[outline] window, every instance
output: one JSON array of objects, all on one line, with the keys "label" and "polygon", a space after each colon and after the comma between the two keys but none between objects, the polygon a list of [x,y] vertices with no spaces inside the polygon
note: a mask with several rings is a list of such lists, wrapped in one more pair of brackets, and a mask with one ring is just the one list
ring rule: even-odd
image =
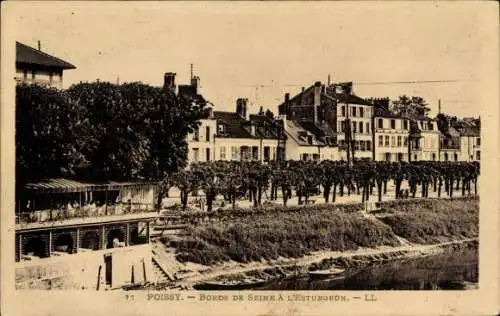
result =
[{"label": "window", "polygon": [[402,146],[402,136],[397,136],[397,146],[400,147]]},{"label": "window", "polygon": [[218,127],[218,133],[220,134],[224,134],[224,126],[223,124],[219,124]]},{"label": "window", "polygon": [[432,153],[432,160],[435,161],[436,159],[436,154],[434,153]]},{"label": "window", "polygon": [[445,153],[444,156],[444,160],[447,161],[448,161],[448,153]]},{"label": "window", "polygon": [[200,140],[199,139],[199,130],[197,127],[194,132],[193,140],[196,141]]},{"label": "window", "polygon": [[370,132],[370,123],[366,123],[366,133],[369,134]]},{"label": "window", "polygon": [[406,136],[404,136],[404,141],[403,145],[406,146],[408,145],[408,137]]},{"label": "window", "polygon": [[476,145],[479,146],[480,146],[480,140],[479,136],[476,140]]},{"label": "window", "polygon": [[458,160],[458,156],[457,153],[454,153],[454,160],[457,161]]},{"label": "window", "polygon": [[360,150],[360,146],[359,141],[354,141],[354,150]]},{"label": "window", "polygon": [[352,132],[355,133],[356,133],[356,123],[354,120],[352,123]]},{"label": "window", "polygon": [[362,135],[363,131],[363,122],[359,122],[359,133],[361,133]]},{"label": "window", "polygon": [[345,121],[341,121],[341,125],[340,123],[341,128],[341,132],[345,132]]},{"label": "window", "polygon": [[220,160],[225,160],[226,158],[226,148],[227,147],[223,146],[221,147],[220,148]]},{"label": "window", "polygon": [[276,160],[276,147],[272,147],[272,160]]},{"label": "window", "polygon": [[339,146],[341,149],[345,149],[346,148],[346,144],[345,140],[340,140],[339,145]]},{"label": "window", "polygon": [[193,160],[194,162],[198,162],[199,160],[199,149],[197,148],[193,148]]},{"label": "window", "polygon": [[355,117],[356,117],[356,108],[354,105],[352,108],[352,116]]},{"label": "window", "polygon": [[428,126],[429,130],[433,130],[433,123],[429,122]]},{"label": "window", "polygon": [[480,151],[476,151],[476,160],[480,160]]},{"label": "window", "polygon": [[371,151],[371,141],[366,141],[366,149],[367,151]]},{"label": "window", "polygon": [[391,136],[391,147],[396,147],[396,140],[395,136]]},{"label": "window", "polygon": [[205,139],[206,137],[206,142],[209,142],[210,140],[210,127],[208,126],[206,126],[206,135]]},{"label": "window", "polygon": [[364,117],[364,108],[360,107],[359,110],[359,115],[360,117]]},{"label": "window", "polygon": [[265,146],[264,149],[263,153],[264,157],[264,161],[269,161],[270,159],[270,148],[269,146]]},{"label": "window", "polygon": [[26,80],[27,80],[27,70],[24,70],[23,73],[23,79]]},{"label": "window", "polygon": [[383,143],[383,137],[384,136],[380,135],[378,137],[378,145],[379,147],[383,147],[384,146]]},{"label": "window", "polygon": [[389,139],[389,136],[385,136],[385,147],[389,147],[390,146],[389,141],[390,137]]},{"label": "window", "polygon": [[238,160],[238,147],[236,146],[232,146],[231,149],[231,159],[234,160]]},{"label": "window", "polygon": [[391,129],[395,129],[396,127],[396,121],[393,119],[392,118],[390,122],[391,126]]},{"label": "window", "polygon": [[312,145],[313,143],[313,137],[312,136],[308,136],[307,138],[308,140],[308,144]]},{"label": "window", "polygon": [[403,128],[404,130],[408,130],[408,122],[409,121],[405,120],[403,122]]},{"label": "window", "polygon": [[378,119],[378,128],[382,129],[383,127],[383,119]]},{"label": "window", "polygon": [[346,115],[346,107],[344,106],[341,107],[342,115],[344,118]]},{"label": "window", "polygon": [[210,149],[208,148],[206,148],[206,161],[210,161]]}]

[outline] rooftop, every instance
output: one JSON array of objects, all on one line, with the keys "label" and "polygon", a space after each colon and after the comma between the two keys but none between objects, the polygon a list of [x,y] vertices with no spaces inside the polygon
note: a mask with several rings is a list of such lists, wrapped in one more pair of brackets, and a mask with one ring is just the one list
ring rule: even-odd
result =
[{"label": "rooftop", "polygon": [[65,69],[75,69],[76,67],[70,63],[58,58],[26,45],[16,41],[16,63],[35,65],[41,66],[58,68]]}]

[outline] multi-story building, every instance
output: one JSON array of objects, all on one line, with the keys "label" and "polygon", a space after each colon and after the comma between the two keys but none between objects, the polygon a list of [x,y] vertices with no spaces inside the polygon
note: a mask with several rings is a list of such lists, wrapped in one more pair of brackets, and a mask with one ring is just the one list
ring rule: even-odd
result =
[{"label": "multi-story building", "polygon": [[280,143],[280,129],[278,124],[271,118],[264,115],[249,115],[247,105],[248,100],[245,98],[239,98],[236,102],[236,112],[214,111],[214,117],[216,121],[217,131],[215,137],[215,160],[251,160],[265,162],[277,160],[281,150]]},{"label": "multi-story building", "polygon": [[375,100],[373,124],[373,135],[374,139],[373,154],[373,160],[380,161],[408,161],[409,150],[408,139],[409,141],[410,124],[409,119],[396,115],[389,110],[389,99],[380,99]]},{"label": "multi-story building", "polygon": [[427,161],[439,161],[440,145],[440,133],[438,129],[436,121],[427,117],[413,118],[410,123],[410,146],[410,161],[418,161],[422,160]]},{"label": "multi-story building", "polygon": [[75,69],[76,67],[70,63],[41,51],[40,42],[38,49],[33,48],[22,43],[16,42],[16,74],[15,79],[18,83],[39,84],[62,89],[63,85],[63,74],[64,70]]},{"label": "multi-story building", "polygon": [[468,162],[475,161],[480,161],[481,157],[480,142],[481,142],[480,131],[480,119],[470,118],[465,118],[459,122],[454,126],[458,131],[460,135],[460,155],[459,160]]},{"label": "multi-story building", "polygon": [[285,125],[289,139],[286,144],[287,160],[291,154],[306,158],[312,155],[313,159],[320,159],[347,160],[346,132],[345,123],[349,120],[355,158],[371,158],[373,149],[372,128],[372,118],[373,112],[372,105],[367,101],[362,99],[351,93],[345,93],[339,90],[340,84],[324,84],[317,82],[290,99],[289,94],[285,95],[285,102],[278,107],[280,115],[285,116],[287,121]]}]

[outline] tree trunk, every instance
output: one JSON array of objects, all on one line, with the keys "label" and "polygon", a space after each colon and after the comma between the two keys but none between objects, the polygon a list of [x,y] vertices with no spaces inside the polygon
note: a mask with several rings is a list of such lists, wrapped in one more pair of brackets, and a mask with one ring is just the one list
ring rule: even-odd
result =
[{"label": "tree trunk", "polygon": [[288,199],[289,196],[287,188],[286,188],[282,186],[283,203],[283,204],[286,208]]},{"label": "tree trunk", "polygon": [[335,203],[336,199],[336,192],[337,184],[334,184],[333,186],[332,199],[332,203]]},{"label": "tree trunk", "polygon": [[378,202],[382,202],[382,184],[383,184],[381,180],[377,180],[378,196]]},{"label": "tree trunk", "polygon": [[424,181],[422,181],[421,188],[421,197],[424,198],[425,196],[426,182]]},{"label": "tree trunk", "polygon": [[212,192],[208,192],[207,194],[206,192],[207,208],[207,212],[211,212],[212,211],[213,201],[215,197],[213,193]]},{"label": "tree trunk", "polygon": [[357,193],[355,194],[359,195],[360,193],[360,186],[357,182],[356,184],[356,189]]},{"label": "tree trunk", "polygon": [[433,192],[436,192],[437,188],[437,178],[434,178],[433,181]]},{"label": "tree trunk", "polygon": [[262,188],[263,187],[259,186],[258,191],[258,205],[260,206],[262,203]]},{"label": "tree trunk", "polygon": [[331,186],[332,185],[328,184],[323,187],[323,196],[325,200],[325,203],[329,203],[329,198],[331,187]]},{"label": "tree trunk", "polygon": [[471,195],[471,182],[470,178],[467,182],[467,187],[468,195]]},{"label": "tree trunk", "polygon": [[384,180],[383,185],[384,195],[387,194],[387,180]]},{"label": "tree trunk", "polygon": [[463,179],[462,180],[462,196],[465,196],[466,190],[466,182],[465,178]]},{"label": "tree trunk", "polygon": [[181,198],[182,210],[183,212],[186,211],[188,199],[188,196],[189,192],[185,190],[181,190]]},{"label": "tree trunk", "polygon": [[441,176],[438,181],[438,197],[441,197],[442,179]]},{"label": "tree trunk", "polygon": [[339,192],[341,197],[345,196],[344,195],[344,185],[345,184],[341,183],[339,188],[340,192]]},{"label": "tree trunk", "polygon": [[457,181],[456,186],[456,190],[459,190],[460,189],[459,185],[460,187],[460,178],[458,178]]},{"label": "tree trunk", "polygon": [[474,180],[474,195],[477,195],[477,176]]}]

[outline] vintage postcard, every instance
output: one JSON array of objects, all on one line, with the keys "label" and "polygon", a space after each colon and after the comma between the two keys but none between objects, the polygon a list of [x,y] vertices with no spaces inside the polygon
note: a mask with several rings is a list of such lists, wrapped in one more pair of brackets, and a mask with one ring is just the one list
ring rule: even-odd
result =
[{"label": "vintage postcard", "polygon": [[499,313],[498,86],[498,6],[493,2],[347,2],[63,2],[2,2],[1,91],[1,311],[3,315],[353,315],[493,315]]}]

